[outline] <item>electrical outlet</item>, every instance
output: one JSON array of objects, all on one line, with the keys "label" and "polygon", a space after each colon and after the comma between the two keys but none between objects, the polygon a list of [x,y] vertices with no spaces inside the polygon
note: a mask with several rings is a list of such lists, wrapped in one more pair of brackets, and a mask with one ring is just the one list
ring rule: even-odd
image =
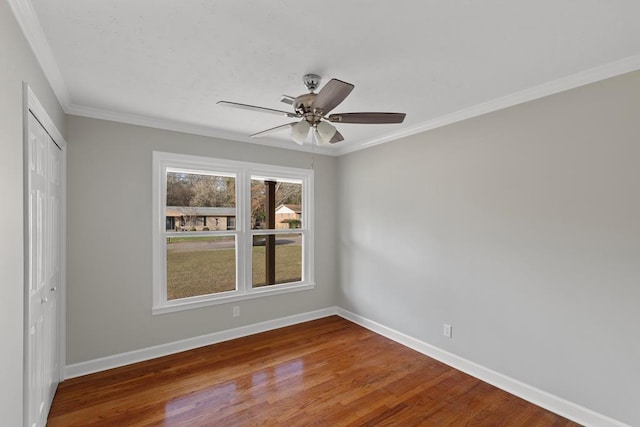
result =
[{"label": "electrical outlet", "polygon": [[452,338],[452,326],[448,324],[444,324],[443,331],[444,336],[449,337],[447,338]]},{"label": "electrical outlet", "polygon": [[240,307],[238,306],[233,306],[233,317],[239,317],[240,315]]}]

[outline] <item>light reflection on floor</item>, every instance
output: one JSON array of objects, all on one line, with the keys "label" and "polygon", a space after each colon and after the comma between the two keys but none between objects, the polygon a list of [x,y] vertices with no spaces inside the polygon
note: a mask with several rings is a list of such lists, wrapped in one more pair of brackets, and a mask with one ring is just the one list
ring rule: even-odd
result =
[{"label": "light reflection on floor", "polygon": [[237,386],[235,381],[230,381],[225,383],[217,384],[208,388],[172,399],[165,404],[165,417],[167,418],[190,410],[207,402],[214,401],[227,405],[233,402],[237,397]]},{"label": "light reflection on floor", "polygon": [[197,407],[214,403],[216,407],[223,408],[237,403],[238,395],[243,389],[247,388],[251,390],[252,396],[255,400],[264,399],[270,392],[277,396],[279,392],[289,393],[293,390],[300,389],[304,386],[304,360],[296,359],[253,373],[250,378],[239,378],[210,386],[172,399],[165,404],[165,414],[166,418],[174,417],[185,412],[190,411]]},{"label": "light reflection on floor", "polygon": [[252,385],[251,390],[253,398],[263,398],[265,391],[272,393],[277,392],[281,389],[290,392],[298,387],[302,387],[304,383],[304,361],[300,359],[295,359],[263,370],[256,372],[252,376]]}]

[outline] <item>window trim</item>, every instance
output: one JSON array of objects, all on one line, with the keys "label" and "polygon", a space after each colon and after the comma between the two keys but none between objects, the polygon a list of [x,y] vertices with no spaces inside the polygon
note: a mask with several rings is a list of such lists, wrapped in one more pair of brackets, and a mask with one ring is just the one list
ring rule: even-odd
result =
[{"label": "window trim", "polygon": [[[313,170],[237,161],[199,156],[153,151],[152,160],[152,268],[153,272],[152,283],[153,290],[152,313],[154,315],[274,295],[311,289],[315,288],[314,267]],[[181,236],[198,235],[196,236],[234,235],[236,239],[236,290],[167,301],[166,296],[166,237],[172,233],[166,231],[166,169],[184,169],[207,173],[226,173],[234,175],[236,180],[236,225],[234,230],[198,232],[180,232]],[[293,231],[302,235],[302,281],[252,288],[252,244],[254,235],[273,234],[291,234],[292,230],[256,230],[251,228],[250,220],[251,198],[251,177],[300,180],[302,184],[302,227]]]}]

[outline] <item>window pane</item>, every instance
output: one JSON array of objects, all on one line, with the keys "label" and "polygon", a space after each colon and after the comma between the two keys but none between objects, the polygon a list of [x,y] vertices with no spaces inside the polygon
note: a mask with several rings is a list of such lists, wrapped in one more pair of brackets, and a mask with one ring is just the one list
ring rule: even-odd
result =
[{"label": "window pane", "polygon": [[[264,179],[252,177],[251,182],[251,229],[279,229],[300,228],[302,219],[302,181],[273,179]],[[271,192],[273,196],[273,207],[269,203],[269,195]]]},{"label": "window pane", "polygon": [[300,281],[302,280],[302,236],[300,232],[294,234],[264,235],[254,236],[253,243],[252,283],[254,287]]},{"label": "window pane", "polygon": [[236,290],[236,245],[235,236],[203,236],[195,237],[173,237],[167,238],[166,249],[167,257],[166,261],[167,269],[167,300],[171,300]]},{"label": "window pane", "polygon": [[201,231],[230,230],[235,229],[236,204],[235,195],[235,177],[219,175],[199,173],[192,171],[184,170],[182,171],[167,171],[166,226],[166,231]]}]

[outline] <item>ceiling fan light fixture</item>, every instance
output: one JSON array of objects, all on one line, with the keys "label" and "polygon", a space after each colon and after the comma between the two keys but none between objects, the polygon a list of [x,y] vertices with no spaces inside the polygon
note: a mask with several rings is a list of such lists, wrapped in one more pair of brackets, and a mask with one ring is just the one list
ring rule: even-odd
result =
[{"label": "ceiling fan light fixture", "polygon": [[316,132],[318,139],[320,143],[325,144],[329,143],[333,137],[336,133],[336,128],[332,125],[324,121],[320,121],[316,126]]},{"label": "ceiling fan light fixture", "polygon": [[301,121],[292,126],[291,137],[293,141],[300,145],[302,145],[307,138],[308,132],[311,126],[306,120],[301,120]]}]

